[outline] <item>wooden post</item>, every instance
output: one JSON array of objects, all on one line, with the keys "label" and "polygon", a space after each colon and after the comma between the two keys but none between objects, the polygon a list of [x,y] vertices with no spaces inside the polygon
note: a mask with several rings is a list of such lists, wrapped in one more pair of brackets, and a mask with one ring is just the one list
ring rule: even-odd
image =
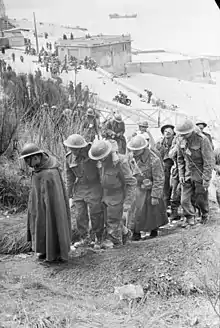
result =
[{"label": "wooden post", "polygon": [[39,53],[39,49],[38,36],[37,31],[36,20],[35,13],[33,13],[34,21],[35,36],[36,42],[36,51],[38,55]]}]

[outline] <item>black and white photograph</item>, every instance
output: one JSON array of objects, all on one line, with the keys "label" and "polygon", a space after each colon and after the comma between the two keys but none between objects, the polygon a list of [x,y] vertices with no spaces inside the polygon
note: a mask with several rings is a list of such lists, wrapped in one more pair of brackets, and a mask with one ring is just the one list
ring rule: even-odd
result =
[{"label": "black and white photograph", "polygon": [[0,328],[220,328],[220,40],[220,4],[213,0],[0,0],[0,310]]}]

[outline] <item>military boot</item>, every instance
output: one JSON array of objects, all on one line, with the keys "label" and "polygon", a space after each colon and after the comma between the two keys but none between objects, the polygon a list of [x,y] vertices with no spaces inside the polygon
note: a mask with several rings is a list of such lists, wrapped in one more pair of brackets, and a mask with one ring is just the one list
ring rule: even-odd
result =
[{"label": "military boot", "polygon": [[183,223],[182,226],[182,228],[186,228],[188,226],[194,226],[195,224],[195,217],[187,217]]},{"label": "military boot", "polygon": [[178,212],[178,208],[173,208],[172,210],[171,208],[171,213],[169,217],[169,219],[172,223],[172,221],[176,221],[181,219],[181,217]]},{"label": "military boot", "polygon": [[131,241],[132,235],[131,229],[130,231],[127,227],[126,229],[128,230],[124,231],[123,230],[122,240],[122,244],[124,245],[129,241]]},{"label": "military boot", "polygon": [[207,214],[202,214],[201,219],[201,224],[206,224],[209,220],[209,215]]},{"label": "military boot", "polygon": [[80,239],[80,241],[74,243],[74,247],[76,248],[83,247],[87,247],[91,246],[91,240],[89,235],[88,235],[85,237]]},{"label": "military boot", "polygon": [[132,241],[140,241],[141,239],[141,233],[139,232],[133,232],[132,235]]},{"label": "military boot", "polygon": [[101,246],[101,248],[105,249],[109,249],[110,247],[110,249],[114,247],[114,244],[111,240],[107,239],[105,240],[104,240]]},{"label": "military boot", "polygon": [[103,237],[98,235],[96,235],[94,246],[95,251],[96,250],[100,250],[102,247]]}]

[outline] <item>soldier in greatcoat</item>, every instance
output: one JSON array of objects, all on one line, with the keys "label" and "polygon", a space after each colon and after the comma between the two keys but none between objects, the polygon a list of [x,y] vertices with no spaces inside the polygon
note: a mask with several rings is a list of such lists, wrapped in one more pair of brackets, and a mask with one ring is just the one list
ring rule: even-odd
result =
[{"label": "soldier in greatcoat", "polygon": [[129,227],[133,232],[133,240],[141,240],[141,232],[150,232],[149,238],[155,238],[158,234],[158,228],[168,223],[165,205],[163,197],[164,179],[164,172],[161,160],[155,153],[148,148],[148,143],[142,135],[136,135],[128,144],[128,149],[133,152],[135,162],[135,166],[133,170],[133,173],[137,180],[136,196],[133,208],[133,218],[129,223]]}]

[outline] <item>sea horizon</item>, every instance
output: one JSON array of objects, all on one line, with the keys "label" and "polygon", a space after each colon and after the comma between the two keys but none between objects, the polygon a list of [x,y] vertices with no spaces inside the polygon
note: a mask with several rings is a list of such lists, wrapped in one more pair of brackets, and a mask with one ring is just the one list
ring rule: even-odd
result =
[{"label": "sea horizon", "polygon": [[[38,21],[66,25],[79,26],[87,28],[91,34],[123,34],[127,33],[131,34],[132,40],[132,47],[139,49],[162,49],[195,55],[199,54],[220,56],[220,45],[217,31],[220,31],[220,12],[214,0],[185,0],[184,3],[180,0],[167,0],[165,4],[162,0],[147,1],[141,0],[131,1],[133,0],[105,0],[105,2],[100,0],[81,0],[80,4],[73,0],[64,0],[60,2],[57,0],[49,0],[45,1],[41,0],[5,0],[6,12],[8,17],[20,19],[24,18],[32,20],[34,11]],[[130,14],[137,14],[137,18],[127,19],[109,19],[109,13]]]}]

